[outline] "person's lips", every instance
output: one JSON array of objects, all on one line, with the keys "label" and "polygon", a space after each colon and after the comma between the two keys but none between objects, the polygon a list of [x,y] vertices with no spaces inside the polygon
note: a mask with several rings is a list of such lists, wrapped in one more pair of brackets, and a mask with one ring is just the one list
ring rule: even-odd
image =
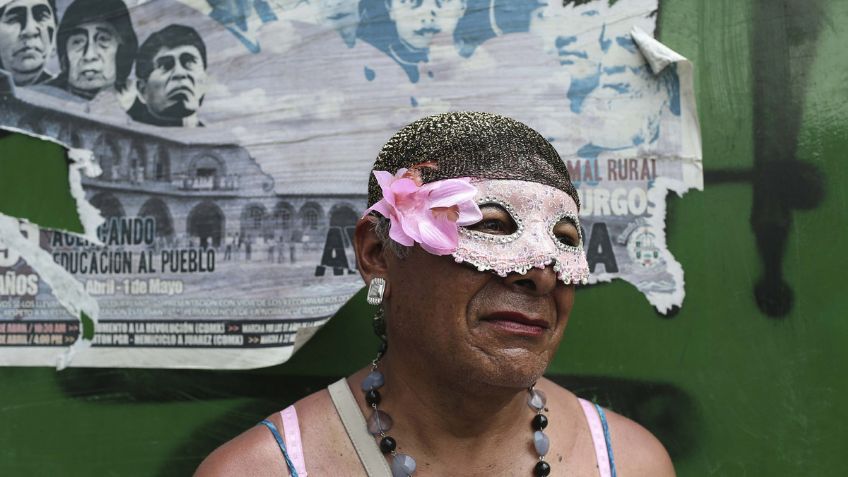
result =
[{"label": "person's lips", "polygon": [[34,45],[26,45],[25,45],[18,49],[13,52],[13,56],[28,55],[42,55],[42,48],[38,46]]},{"label": "person's lips", "polygon": [[507,311],[500,311],[485,315],[481,319],[482,322],[500,331],[513,334],[525,336],[539,336],[545,333],[550,327],[550,323],[544,319],[528,316],[519,312]]},{"label": "person's lips", "polygon": [[193,89],[187,86],[181,86],[173,88],[169,91],[167,97],[172,98],[179,97],[185,99],[190,97],[194,95]]},{"label": "person's lips", "polygon": [[92,69],[88,68],[90,69],[85,69],[81,71],[81,76],[86,79],[94,79],[103,76],[101,70],[97,69]]},{"label": "person's lips", "polygon": [[426,36],[433,36],[437,34],[441,31],[439,28],[433,27],[426,27],[414,31],[415,35]]}]

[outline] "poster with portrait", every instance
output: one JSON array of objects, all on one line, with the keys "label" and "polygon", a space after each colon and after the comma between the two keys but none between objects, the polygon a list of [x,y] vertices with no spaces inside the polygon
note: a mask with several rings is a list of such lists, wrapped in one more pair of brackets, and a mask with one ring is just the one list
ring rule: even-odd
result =
[{"label": "poster with portrait", "polygon": [[[113,366],[219,368],[259,367],[282,362],[361,288],[351,242],[354,225],[365,209],[368,172],[382,144],[399,128],[427,114],[457,110],[491,111],[513,117],[536,128],[558,149],[581,193],[583,237],[594,283],[620,278],[636,286],[661,313],[684,302],[683,269],[665,245],[665,196],[702,186],[700,139],[689,62],[653,38],[661,8],[658,0],[344,0],[0,0],[0,127],[55,141],[69,148],[72,192],[76,191],[85,234],[43,229],[11,217],[0,217],[0,365]],[[81,339],[80,314],[93,323],[93,336]]]}]

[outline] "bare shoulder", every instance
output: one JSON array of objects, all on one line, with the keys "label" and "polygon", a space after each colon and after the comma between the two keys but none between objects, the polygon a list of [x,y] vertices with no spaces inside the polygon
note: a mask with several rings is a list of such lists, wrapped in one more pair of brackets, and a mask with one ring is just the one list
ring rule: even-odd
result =
[{"label": "bare shoulder", "polygon": [[639,424],[612,411],[605,411],[609,427],[612,446],[617,470],[620,475],[635,476],[668,477],[674,477],[675,473],[672,462],[666,450],[656,437]]},{"label": "bare shoulder", "polygon": [[[294,405],[297,413],[304,455],[309,472],[318,475],[331,475],[330,470],[341,463],[350,464],[350,459],[356,459],[352,445],[344,438],[346,434],[334,410],[328,391],[322,390],[303,398]],[[270,430],[263,425],[258,425],[244,432],[213,451],[201,464],[195,472],[195,477],[238,476],[284,476],[289,474],[282,452]],[[284,430],[279,412],[267,417],[278,430],[285,441]]]},{"label": "bare shoulder", "polygon": [[[236,476],[273,476],[287,475],[286,465],[280,449],[268,428],[259,425],[251,428],[222,445],[206,457],[195,472],[195,477]],[[279,428],[281,423],[278,415],[274,415],[267,417]]]},{"label": "bare shoulder", "polygon": [[[617,473],[619,475],[641,477],[674,477],[675,473],[670,457],[661,443],[647,430],[636,422],[612,411],[605,410]],[[574,452],[571,457],[575,475],[597,475],[595,451],[592,445],[591,433],[587,425],[578,427],[573,437],[560,437],[567,447],[573,446]],[[548,405],[552,412],[558,412],[568,420],[585,422],[582,409],[576,396],[570,391],[547,379],[541,379],[538,384],[548,395]]]},{"label": "bare shoulder", "polygon": [[[195,473],[195,477],[236,476],[275,476],[288,475],[288,470],[282,452],[271,431],[264,425],[257,425],[247,430],[219,447],[208,456],[200,465]],[[322,401],[321,392],[317,392],[298,401],[295,406],[301,420],[313,413],[316,407],[316,403]],[[279,413],[275,413],[265,418],[274,425],[282,436],[284,432],[281,418]]]}]

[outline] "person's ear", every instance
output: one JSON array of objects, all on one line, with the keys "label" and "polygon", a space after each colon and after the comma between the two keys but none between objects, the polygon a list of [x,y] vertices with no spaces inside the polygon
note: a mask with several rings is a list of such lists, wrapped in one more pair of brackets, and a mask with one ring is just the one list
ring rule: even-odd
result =
[{"label": "person's ear", "polygon": [[375,225],[375,218],[371,216],[366,216],[358,221],[356,227],[354,237],[354,246],[358,268],[361,275],[366,284],[370,283],[371,279],[379,277],[386,279],[388,274],[388,266],[385,247],[378,237],[374,229]]}]

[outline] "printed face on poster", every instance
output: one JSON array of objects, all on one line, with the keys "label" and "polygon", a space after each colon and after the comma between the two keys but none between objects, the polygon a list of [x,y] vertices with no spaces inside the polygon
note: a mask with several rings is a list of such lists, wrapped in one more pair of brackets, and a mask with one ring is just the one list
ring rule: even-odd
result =
[{"label": "printed face on poster", "polygon": [[[88,164],[101,173],[80,178],[84,196],[105,220],[82,236],[20,224],[22,239],[12,244],[8,225],[0,241],[0,364],[54,365],[57,353],[79,337],[79,321],[67,311],[82,308],[96,323],[92,346],[76,354],[71,365],[169,367],[254,367],[282,362],[361,287],[352,249],[353,229],[365,209],[367,176],[378,151],[395,130],[425,115],[454,110],[490,111],[513,117],[537,129],[557,148],[581,193],[583,238],[594,283],[620,277],[635,285],[661,312],[683,303],[683,269],[664,244],[665,194],[701,187],[700,140],[692,91],[691,64],[651,38],[660,9],[657,0],[632,0],[553,3],[475,0],[260,0],[253,2],[185,0],[0,0],[0,126],[54,140],[92,158]],[[60,293],[62,276],[79,285],[77,294]],[[69,303],[84,295],[88,308]]]}]

